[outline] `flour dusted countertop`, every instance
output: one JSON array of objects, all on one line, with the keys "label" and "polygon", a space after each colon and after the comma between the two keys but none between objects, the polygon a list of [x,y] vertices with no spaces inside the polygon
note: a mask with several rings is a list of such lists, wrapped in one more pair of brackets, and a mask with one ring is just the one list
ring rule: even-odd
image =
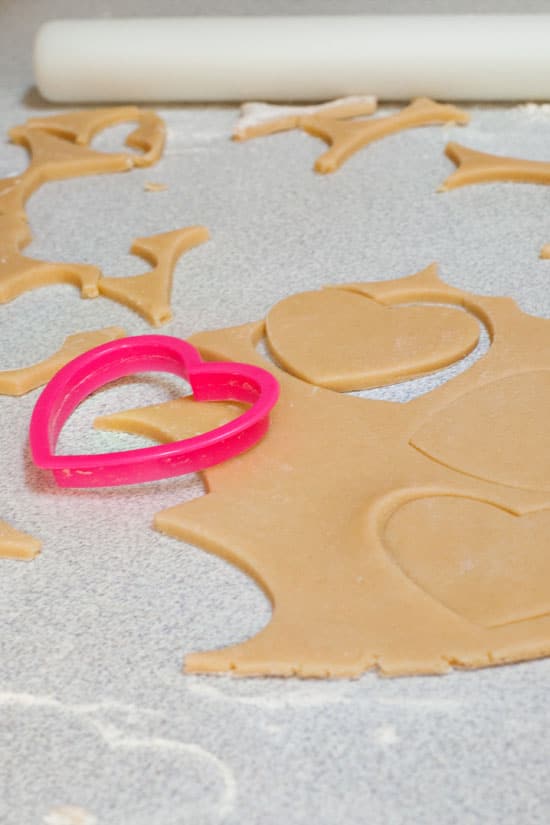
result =
[{"label": "flour dusted countertop", "polygon": [[[176,479],[135,489],[67,492],[56,489],[29,462],[25,433],[37,391],[21,398],[0,397],[1,437],[0,517],[44,540],[41,556],[31,563],[0,562],[0,825],[302,825],[364,825],[539,825],[550,819],[548,660],[446,676],[389,680],[371,673],[355,681],[334,682],[182,676],[183,653],[234,643],[258,631],[269,620],[269,602],[251,579],[218,558],[151,530],[153,513],[201,493],[199,478]],[[526,312],[550,317],[550,262],[537,258],[542,245],[550,241],[550,187],[495,183],[436,195],[436,187],[453,169],[442,148],[452,138],[482,151],[549,160],[549,107],[471,107],[472,123],[466,128],[437,127],[407,131],[370,146],[326,179],[310,168],[325,145],[297,131],[240,143],[230,142],[237,107],[169,107],[159,110],[169,128],[164,160],[150,169],[47,184],[26,204],[34,239],[27,252],[39,258],[98,264],[106,274],[134,275],[142,265],[126,253],[132,239],[187,225],[204,224],[213,239],[184,258],[175,272],[172,321],[162,331],[180,336],[257,319],[286,294],[327,284],[400,277],[438,260],[445,281],[476,293],[512,296]],[[0,308],[0,369],[13,368],[50,354],[72,332],[117,325],[134,334],[150,331],[146,323],[126,308],[101,298],[84,302],[73,287],[57,286],[31,292]],[[9,0],[0,12],[0,52],[6,61],[0,94],[2,130],[48,111],[28,89],[30,36],[46,12]],[[153,379],[143,383],[130,381],[90,399],[63,432],[62,446],[66,451],[134,446],[144,441],[89,429],[94,416],[176,396],[177,382]],[[4,142],[0,148],[0,177],[23,170],[25,151]],[[87,3],[86,15],[144,13],[145,3]],[[441,376],[374,392],[400,402],[432,386]],[[290,5],[279,1],[272,10],[270,4],[210,4],[212,12],[291,12]],[[338,12],[385,11],[381,4],[349,2]],[[119,128],[95,141],[97,146],[116,147],[125,131]],[[67,0],[49,3],[48,16],[75,14]],[[331,12],[331,3],[310,1],[300,11]],[[144,191],[148,181],[168,184],[166,191]],[[177,5],[177,14],[197,12],[192,2]],[[449,11],[469,11],[477,4],[454,3]],[[174,3],[163,2],[158,13],[174,13]],[[429,2],[411,11],[438,11]],[[486,2],[486,11],[511,10]]]}]

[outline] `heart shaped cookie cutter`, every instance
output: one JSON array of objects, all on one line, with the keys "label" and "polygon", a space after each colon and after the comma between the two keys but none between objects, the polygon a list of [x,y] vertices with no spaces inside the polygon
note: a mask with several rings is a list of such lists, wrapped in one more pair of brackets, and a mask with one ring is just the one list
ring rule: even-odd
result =
[{"label": "heart shaped cookie cutter", "polygon": [[[85,487],[112,486],[150,481],[197,471],[225,461],[249,449],[265,435],[269,425],[269,413],[279,397],[279,383],[268,371],[252,365],[234,362],[205,362],[193,346],[178,338],[161,335],[143,335],[118,339],[99,346],[77,357],[62,368],[45,387],[33,410],[29,433],[31,452],[34,462],[41,468],[52,470],[57,484],[63,487]],[[55,455],[55,448],[63,425],[78,405],[93,392],[102,386],[124,376],[144,371],[160,371],[178,375],[189,382],[195,399],[199,401],[236,401],[252,404],[247,410],[230,422],[198,436],[157,446],[112,453],[67,455]]]}]

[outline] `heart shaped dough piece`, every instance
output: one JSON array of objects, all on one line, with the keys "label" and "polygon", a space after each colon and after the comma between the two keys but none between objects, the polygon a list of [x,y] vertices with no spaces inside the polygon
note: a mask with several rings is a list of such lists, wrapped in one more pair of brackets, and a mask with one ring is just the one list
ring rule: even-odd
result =
[{"label": "heart shaped dough piece", "polygon": [[548,423],[548,411],[550,407],[550,370],[537,370],[504,377],[466,393],[428,419],[412,437],[411,444],[428,456],[454,469],[475,477],[513,487],[550,491],[550,429]]},{"label": "heart shaped dough piece", "polygon": [[427,305],[385,306],[357,293],[335,289],[327,289],[293,295],[279,302],[267,316],[266,329],[269,347],[277,360],[287,371],[313,384],[341,391],[351,391],[389,384],[436,370],[460,359],[474,349],[479,337],[479,323],[465,311],[445,306]]},{"label": "heart shaped dough piece", "polygon": [[550,509],[517,517],[487,502],[451,496],[419,498],[402,506],[391,517],[386,527],[384,541],[386,548],[406,575],[435,599],[470,621],[489,627],[499,626],[540,616],[550,612]]}]

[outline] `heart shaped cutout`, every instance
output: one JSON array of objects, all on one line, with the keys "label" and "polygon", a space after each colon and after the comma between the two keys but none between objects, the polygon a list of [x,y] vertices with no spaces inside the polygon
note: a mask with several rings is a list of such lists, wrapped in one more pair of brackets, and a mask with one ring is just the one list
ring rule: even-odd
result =
[{"label": "heart shaped cutout", "polygon": [[523,489],[550,490],[550,442],[548,424],[548,410],[550,406],[550,370],[534,370],[504,377],[466,393],[427,419],[411,439],[411,444],[427,456],[456,470],[475,477]]},{"label": "heart shaped cutout", "polygon": [[550,554],[547,549],[550,532],[550,509],[516,516],[492,504],[478,500],[448,496],[418,498],[401,506],[390,518],[384,531],[384,546],[405,574],[428,594],[450,609],[472,622],[487,627],[496,627],[541,616],[550,613]]},{"label": "heart shaped cutout", "polygon": [[[252,365],[233,362],[203,362],[197,350],[185,341],[170,336],[144,335],[119,339],[94,348],[73,360],[58,372],[43,391],[34,409],[30,426],[30,443],[33,459],[38,466],[52,470],[58,485],[66,487],[110,486],[155,480],[200,470],[226,460],[250,448],[266,433],[269,422],[269,412],[278,399],[279,388],[276,379],[268,372]],[[168,372],[182,377],[190,383],[195,399],[201,401],[238,401],[253,405],[235,419],[206,433],[186,439],[157,446],[119,452],[85,455],[55,455],[55,446],[62,427],[75,408],[88,396],[100,387],[121,377],[147,371]]]},{"label": "heart shaped cutout", "polygon": [[289,372],[313,384],[345,392],[390,384],[433,371],[459,360],[474,349],[479,339],[479,324],[473,317],[462,310],[443,306],[384,306],[367,297],[346,290],[326,289],[293,295],[279,302],[267,315],[266,332],[269,346],[276,359]]}]

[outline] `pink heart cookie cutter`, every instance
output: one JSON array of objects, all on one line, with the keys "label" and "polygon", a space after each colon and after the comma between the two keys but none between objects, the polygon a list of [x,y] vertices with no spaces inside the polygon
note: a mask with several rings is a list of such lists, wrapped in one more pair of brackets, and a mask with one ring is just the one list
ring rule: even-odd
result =
[{"label": "pink heart cookie cutter", "polygon": [[[178,338],[160,335],[143,335],[115,340],[99,346],[77,357],[62,368],[51,380],[40,395],[32,414],[29,433],[31,453],[34,461],[41,468],[52,470],[56,481],[61,487],[80,487],[113,486],[151,481],[197,471],[225,461],[251,448],[266,434],[269,424],[269,413],[278,399],[280,385],[271,373],[253,365],[235,362],[205,362],[193,346]],[[158,371],[171,373],[187,380],[197,401],[235,401],[252,404],[247,410],[230,422],[198,436],[157,446],[112,453],[69,455],[55,455],[55,448],[63,425],[78,405],[97,389],[124,376],[144,371]]]}]

